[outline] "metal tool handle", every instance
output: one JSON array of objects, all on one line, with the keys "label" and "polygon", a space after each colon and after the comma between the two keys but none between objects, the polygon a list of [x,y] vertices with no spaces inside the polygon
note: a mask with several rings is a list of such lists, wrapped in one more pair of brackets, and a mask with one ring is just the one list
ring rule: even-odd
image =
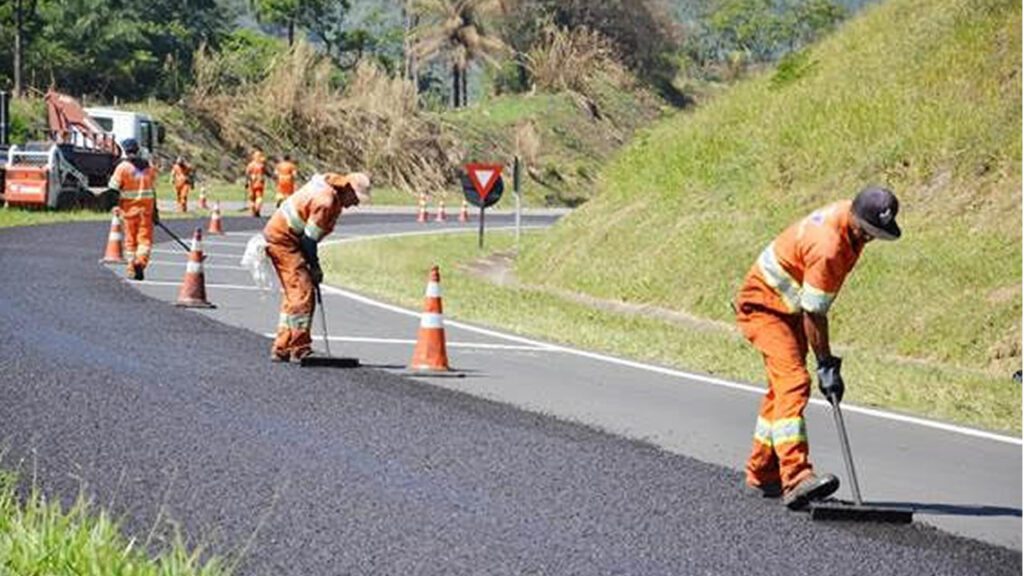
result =
[{"label": "metal tool handle", "polygon": [[829,400],[832,407],[832,411],[839,436],[846,468],[849,478],[854,499],[856,505],[861,506],[863,503],[855,470],[848,438],[838,399],[830,395]]},{"label": "metal tool handle", "polygon": [[191,247],[185,244],[185,242],[172,231],[161,221],[157,221],[156,224],[161,228],[168,234],[180,245],[184,248],[186,252],[191,252]]},{"label": "metal tool handle", "polygon": [[317,303],[320,313],[321,321],[323,329],[323,340],[326,350],[326,354],[329,358],[331,355],[329,344],[328,331],[327,326],[325,310],[323,303],[319,284],[315,284],[315,290]]}]

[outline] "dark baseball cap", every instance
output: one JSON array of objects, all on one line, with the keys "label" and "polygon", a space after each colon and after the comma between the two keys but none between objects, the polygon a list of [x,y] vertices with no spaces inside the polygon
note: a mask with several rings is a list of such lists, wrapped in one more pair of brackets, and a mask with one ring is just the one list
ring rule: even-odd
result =
[{"label": "dark baseball cap", "polygon": [[899,201],[891,191],[879,186],[869,186],[858,193],[853,202],[853,214],[859,226],[874,237],[883,240],[895,240],[901,237],[901,231],[895,220],[899,210]]}]

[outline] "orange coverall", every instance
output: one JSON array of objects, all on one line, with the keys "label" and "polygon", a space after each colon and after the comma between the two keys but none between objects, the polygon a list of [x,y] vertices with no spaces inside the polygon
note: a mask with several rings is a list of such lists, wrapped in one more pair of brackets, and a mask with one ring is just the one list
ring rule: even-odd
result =
[{"label": "orange coverall", "polygon": [[246,166],[246,187],[248,192],[247,201],[248,206],[254,217],[260,215],[265,187],[266,169],[265,160],[262,154],[254,154],[254,159]]},{"label": "orange coverall", "polygon": [[128,160],[122,160],[115,169],[107,186],[120,192],[120,200],[119,204],[123,214],[125,233],[125,257],[128,262],[128,271],[130,277],[135,269],[145,270],[149,262],[152,244],[154,222],[153,217],[156,202],[155,193],[155,185],[157,177],[157,169],[147,162],[139,164],[145,168],[140,168]]},{"label": "orange coverall", "polygon": [[315,303],[313,281],[305,259],[300,250],[300,238],[304,235],[318,242],[331,233],[342,211],[342,204],[335,190],[344,186],[348,180],[340,174],[329,173],[324,175],[318,175],[282,203],[269,220],[263,231],[267,244],[267,253],[276,269],[284,291],[276,335],[271,352],[279,359],[300,358],[311,353],[311,326]]},{"label": "orange coverall", "polygon": [[293,194],[295,190],[295,181],[297,170],[297,166],[292,162],[287,160],[283,160],[276,165],[277,191],[275,197],[275,201],[279,204]]},{"label": "orange coverall", "polygon": [[826,314],[846,277],[857,261],[864,245],[852,238],[851,201],[840,201],[820,209],[788,228],[766,247],[748,273],[736,299],[738,324],[745,336],[763,355],[769,386],[761,404],[754,435],[753,449],[746,465],[747,484],[758,486],[779,482],[787,492],[812,473],[804,414],[811,390],[811,380],[806,367],[808,344],[803,325],[803,313]]},{"label": "orange coverall", "polygon": [[191,167],[185,162],[180,163],[176,162],[172,167],[171,171],[174,188],[176,193],[177,205],[180,212],[187,212],[187,200],[192,187],[191,182]]}]

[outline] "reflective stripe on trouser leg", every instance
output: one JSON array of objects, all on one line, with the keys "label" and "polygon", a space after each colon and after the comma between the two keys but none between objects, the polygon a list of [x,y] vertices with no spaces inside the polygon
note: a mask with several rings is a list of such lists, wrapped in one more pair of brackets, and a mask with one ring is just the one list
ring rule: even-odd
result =
[{"label": "reflective stripe on trouser leg", "polygon": [[775,453],[772,438],[772,424],[769,417],[764,416],[772,413],[774,395],[770,387],[762,400],[761,406],[754,433],[751,452],[746,464],[746,478],[749,485],[760,486],[771,483],[781,482],[779,463]]},{"label": "reflective stripe on trouser leg", "polygon": [[267,252],[278,273],[284,293],[281,302],[278,331],[273,346],[273,352],[279,356],[290,355],[302,355],[308,353],[311,347],[310,327],[314,309],[314,295],[311,277],[295,240],[282,244],[268,243]]},{"label": "reflective stripe on trouser leg", "polygon": [[[766,312],[756,311],[741,319],[741,328],[757,349],[762,352],[770,388],[762,401],[759,417],[772,425],[772,451],[776,459],[784,489],[789,490],[812,472],[803,416],[810,394],[810,379],[804,363],[807,352],[807,343],[800,316],[781,316]],[[765,445],[755,442],[754,450],[747,465],[748,477],[752,474],[764,481],[768,481],[771,461],[764,449]]]}]

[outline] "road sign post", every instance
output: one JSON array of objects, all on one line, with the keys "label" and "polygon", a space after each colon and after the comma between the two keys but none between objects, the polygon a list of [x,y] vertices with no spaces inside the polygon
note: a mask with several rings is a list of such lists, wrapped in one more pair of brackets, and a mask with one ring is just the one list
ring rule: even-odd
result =
[{"label": "road sign post", "polygon": [[464,194],[467,201],[480,208],[478,247],[483,248],[485,209],[497,203],[503,193],[504,185],[501,177],[502,165],[498,164],[490,164],[473,163],[465,165],[465,173],[461,178]]}]

